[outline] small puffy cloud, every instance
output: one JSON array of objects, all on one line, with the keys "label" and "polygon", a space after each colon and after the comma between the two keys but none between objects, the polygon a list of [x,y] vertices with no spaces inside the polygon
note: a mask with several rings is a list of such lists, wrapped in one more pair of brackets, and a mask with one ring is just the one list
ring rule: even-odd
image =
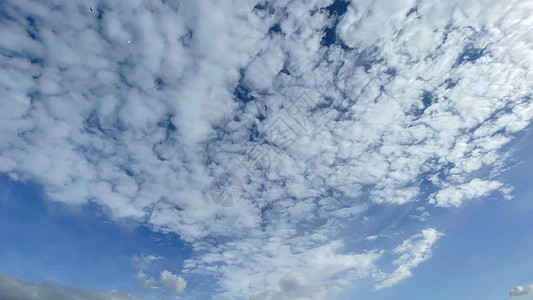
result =
[{"label": "small puffy cloud", "polygon": [[151,255],[139,254],[141,255],[133,255],[132,260],[134,266],[138,271],[136,277],[141,283],[144,288],[149,288],[157,285],[158,281],[152,276],[150,276],[144,272],[149,270],[152,265],[154,261],[161,259],[162,257]]},{"label": "small puffy cloud", "polygon": [[148,288],[152,287],[156,285],[158,281],[152,276],[150,276],[146,274],[141,270],[140,269],[136,276],[138,280],[140,280],[144,288]]},{"label": "small puffy cloud", "polygon": [[533,283],[525,286],[518,286],[513,290],[510,291],[509,296],[512,297],[528,295],[533,297]]},{"label": "small puffy cloud", "polygon": [[376,290],[391,287],[412,275],[411,270],[431,257],[431,248],[435,243],[443,234],[432,228],[429,228],[422,231],[423,232],[412,236],[394,249],[394,253],[401,256],[392,263],[398,267],[392,273],[384,275],[382,281],[375,286]]},{"label": "small puffy cloud", "polygon": [[133,264],[138,270],[136,277],[141,283],[144,288],[150,288],[154,287],[156,288],[162,286],[167,289],[174,292],[183,292],[187,284],[187,282],[180,276],[173,274],[172,272],[165,269],[160,274],[160,281],[153,276],[149,275],[153,263],[155,261],[162,259],[160,256],[152,255],[139,254],[132,257]]},{"label": "small puffy cloud", "polygon": [[449,207],[453,206],[458,207],[462,205],[465,201],[476,198],[488,195],[491,192],[503,186],[502,182],[494,181],[490,181],[482,180],[477,178],[468,183],[457,186],[453,186],[445,188],[438,192],[436,196],[432,201],[432,203],[438,206],[443,207]]},{"label": "small puffy cloud", "polygon": [[59,285],[55,283],[45,281],[37,284],[29,281],[23,281],[0,273],[0,299],[19,300],[70,300],[74,299],[79,300],[138,300],[139,298],[130,294],[125,293],[112,290],[110,291],[90,291],[72,287]]},{"label": "small puffy cloud", "polygon": [[161,282],[165,288],[166,288],[172,291],[180,293],[183,292],[186,287],[187,283],[181,276],[173,274],[172,272],[167,270],[163,270],[160,275],[161,277]]}]

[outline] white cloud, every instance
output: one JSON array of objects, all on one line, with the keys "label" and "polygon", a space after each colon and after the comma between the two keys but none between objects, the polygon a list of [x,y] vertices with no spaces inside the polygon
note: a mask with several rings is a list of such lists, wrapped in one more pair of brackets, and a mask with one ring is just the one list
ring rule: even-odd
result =
[{"label": "white cloud", "polygon": [[157,279],[156,279],[152,276],[150,276],[146,274],[141,270],[139,270],[136,275],[137,279],[141,281],[143,287],[146,288],[150,288],[156,286],[158,283]]},{"label": "white cloud", "polygon": [[154,274],[155,267],[152,266],[153,262],[163,259],[163,257],[152,255],[139,254],[141,255],[134,255],[132,259],[134,266],[137,270],[136,278],[141,282],[143,288],[160,288],[162,287],[176,293],[182,293],[186,287],[187,283],[184,278],[165,269],[160,272],[159,276],[159,280],[149,274]]},{"label": "white cloud", "polygon": [[68,286],[58,285],[54,283],[45,281],[37,284],[32,282],[23,281],[0,273],[0,299],[19,300],[69,300],[73,299],[80,300],[138,300],[139,298],[129,294],[116,291],[90,291]]},{"label": "white cloud", "polygon": [[[106,2],[99,20],[97,10],[92,14],[80,0],[57,5],[26,0],[3,1],[2,12],[13,17],[0,24],[0,69],[0,170],[14,180],[33,180],[42,185],[48,199],[73,205],[96,204],[113,219],[127,218],[145,224],[155,231],[176,233],[194,249],[186,271],[215,277],[224,295],[249,297],[263,290],[279,291],[281,276],[293,272],[305,274],[308,286],[337,286],[337,275],[354,281],[374,273],[382,248],[367,251],[349,248],[354,237],[347,235],[370,210],[385,204],[404,213],[403,205],[426,199],[420,186],[429,184],[438,206],[456,206],[504,186],[495,177],[505,160],[505,147],[515,134],[530,124],[533,117],[533,61],[533,7],[529,1],[445,1],[351,1],[347,13],[339,19],[336,45],[322,47],[323,29],[336,23],[324,8],[333,1],[272,1],[263,9],[248,1],[120,1]],[[308,129],[287,151],[262,142],[261,135],[279,116],[297,126],[286,110],[304,92],[317,104],[305,113]],[[228,169],[242,178],[247,192],[234,209],[220,209],[207,198],[210,179]],[[274,159],[253,178],[238,161],[250,162],[256,153]],[[303,267],[313,255],[321,259],[316,271]],[[396,220],[377,216],[375,221],[394,225]],[[403,268],[393,278],[405,278],[411,268]],[[24,21],[28,15],[35,19],[37,31]],[[137,274],[152,283],[148,270]],[[268,33],[273,25],[279,25],[280,33]],[[424,213],[420,219],[431,220]]]},{"label": "white cloud", "polygon": [[186,287],[187,283],[181,276],[173,274],[173,273],[167,270],[163,270],[160,275],[162,285],[173,292],[182,293]]},{"label": "white cloud", "polygon": [[475,198],[481,197],[487,195],[491,192],[503,186],[502,182],[494,181],[487,181],[476,178],[470,182],[457,186],[452,186],[445,188],[441,190],[436,194],[435,199],[431,201],[438,206],[445,207],[449,207],[453,206],[457,207],[461,206],[464,202],[469,200]]},{"label": "white cloud", "polygon": [[378,237],[377,235],[372,235],[367,237],[366,236],[365,240],[372,241],[376,240]]},{"label": "white cloud", "polygon": [[141,255],[133,255],[132,260],[134,266],[137,271],[136,277],[141,283],[144,288],[150,288],[155,286],[158,284],[158,280],[151,276],[145,273],[150,269],[154,261],[160,260],[162,257],[151,255],[139,254]]},{"label": "white cloud", "polygon": [[[314,247],[307,243],[319,244],[320,237],[312,236],[308,239],[303,237],[294,237],[286,240],[275,238],[262,242],[251,238],[238,243],[230,243],[218,246],[209,253],[198,259],[187,260],[184,265],[192,272],[215,276],[219,278],[221,286],[229,292],[222,294],[227,297],[267,297],[278,294],[287,295],[316,292],[328,296],[333,296],[348,286],[346,280],[358,280],[369,276],[377,271],[377,263],[382,254],[381,252],[354,253],[342,254],[343,244],[337,241]],[[280,286],[280,282],[284,281],[283,277],[291,278],[295,275],[300,286],[297,291],[284,291]],[[346,281],[338,281],[342,277]]]},{"label": "white cloud", "polygon": [[510,291],[509,296],[512,297],[528,295],[533,296],[533,284],[528,284],[530,285],[522,286],[518,286],[513,290]]},{"label": "white cloud", "polygon": [[412,276],[411,270],[431,257],[431,249],[435,243],[443,234],[432,228],[429,228],[421,231],[422,233],[412,236],[394,249],[394,253],[400,256],[392,263],[398,267],[391,274],[382,274],[382,280],[374,286],[377,290],[390,287]]}]

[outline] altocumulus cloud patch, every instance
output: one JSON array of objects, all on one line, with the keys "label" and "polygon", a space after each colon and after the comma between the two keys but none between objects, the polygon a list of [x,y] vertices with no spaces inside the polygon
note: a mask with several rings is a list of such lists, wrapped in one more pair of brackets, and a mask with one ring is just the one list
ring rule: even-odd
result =
[{"label": "altocumulus cloud patch", "polygon": [[[378,288],[390,287],[417,272],[412,269],[427,260],[446,228],[434,228],[422,222],[403,228],[396,220],[371,213],[384,207],[420,215],[430,222],[434,207],[464,206],[474,199],[493,194],[509,196],[510,185],[495,178],[505,166],[509,141],[530,123],[533,113],[531,66],[533,62],[532,35],[533,7],[529,1],[440,2],[422,1],[272,1],[264,2],[168,1],[119,1],[95,3],[90,11],[84,1],[2,1],[0,19],[0,99],[0,172],[8,174],[12,180],[34,180],[42,185],[49,200],[78,205],[97,204],[114,220],[128,219],[148,225],[152,230],[179,234],[195,250],[178,275],[161,272],[159,280],[170,289],[186,292],[187,275],[215,278],[213,289],[205,293],[233,298],[329,298],[362,281],[372,278]],[[209,198],[209,187],[216,175],[235,173],[244,190],[237,205],[228,208],[216,205]],[[390,243],[362,245],[350,233],[366,225],[370,235],[394,237]],[[310,99],[305,105],[292,106],[304,95]]]}]

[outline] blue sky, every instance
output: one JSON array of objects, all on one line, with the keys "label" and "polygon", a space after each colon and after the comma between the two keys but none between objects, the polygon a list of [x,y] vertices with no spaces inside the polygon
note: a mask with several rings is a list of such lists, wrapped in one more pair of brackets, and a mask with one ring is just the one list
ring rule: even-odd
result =
[{"label": "blue sky", "polygon": [[533,192],[531,188],[530,179],[533,174],[533,161],[530,130],[517,137],[516,154],[517,163],[509,170],[501,174],[502,179],[513,183],[515,187],[513,199],[509,201],[498,197],[486,197],[464,209],[441,212],[434,222],[440,228],[445,228],[446,237],[442,238],[429,261],[418,267],[414,276],[394,288],[376,293],[368,291],[366,296],[375,299],[485,299],[489,300],[505,298],[508,293],[508,286],[518,286],[531,281],[531,270],[533,263],[527,250],[533,246],[532,220],[530,216],[533,210],[531,199]]},{"label": "blue sky", "polygon": [[[1,183],[0,264],[4,273],[15,277],[38,282],[44,280],[91,289],[117,289],[140,294],[150,295],[139,287],[132,275],[135,271],[131,257],[140,253],[152,253],[166,258],[156,263],[162,266],[178,266],[192,253],[189,247],[173,234],[158,234],[143,226],[111,222],[94,207],[73,209],[44,200],[42,189],[37,184],[14,182],[3,176]],[[393,288],[376,292],[370,287],[352,291],[357,295],[379,299],[502,299],[508,292],[508,287],[530,282],[532,265],[527,249],[533,247],[532,219],[533,205],[530,200],[533,193],[529,180],[533,175],[530,136],[529,131],[521,136],[515,156],[520,162],[500,176],[515,184],[514,199],[510,201],[495,197],[479,200],[466,209],[442,212],[434,222],[441,228],[446,228],[446,235],[433,252],[432,259],[417,268],[415,276]],[[200,283],[191,280],[187,283],[193,288]],[[342,299],[352,299],[348,292]]]},{"label": "blue sky", "polygon": [[190,249],[176,235],[155,233],[143,225],[122,222],[112,222],[102,214],[98,208],[89,206],[75,209],[44,200],[41,187],[31,182],[24,183],[14,182],[3,176],[1,189],[2,193],[1,244],[0,259],[3,272],[15,277],[38,282],[44,280],[90,289],[113,289],[142,292],[134,278],[135,268],[132,256],[149,253],[165,258],[153,264],[158,266],[162,265],[175,272],[177,268],[190,253]]},{"label": "blue sky", "polygon": [[533,242],[531,212],[533,89],[533,29],[533,5],[527,0],[442,1],[406,0],[217,1],[0,0],[0,223],[0,298],[35,300],[92,299],[122,300],[143,299],[315,299],[494,299],[533,297],[530,251]]}]

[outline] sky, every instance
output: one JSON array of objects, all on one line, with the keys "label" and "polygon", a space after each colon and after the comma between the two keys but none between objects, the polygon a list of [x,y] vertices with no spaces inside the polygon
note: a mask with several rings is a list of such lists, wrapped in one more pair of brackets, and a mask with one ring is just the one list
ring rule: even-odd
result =
[{"label": "sky", "polygon": [[0,269],[0,299],[60,300],[65,299],[254,299],[529,299],[533,297],[532,246],[533,112],[533,4],[528,0],[426,1],[358,0],[252,1],[90,0],[54,1],[0,0]]}]

